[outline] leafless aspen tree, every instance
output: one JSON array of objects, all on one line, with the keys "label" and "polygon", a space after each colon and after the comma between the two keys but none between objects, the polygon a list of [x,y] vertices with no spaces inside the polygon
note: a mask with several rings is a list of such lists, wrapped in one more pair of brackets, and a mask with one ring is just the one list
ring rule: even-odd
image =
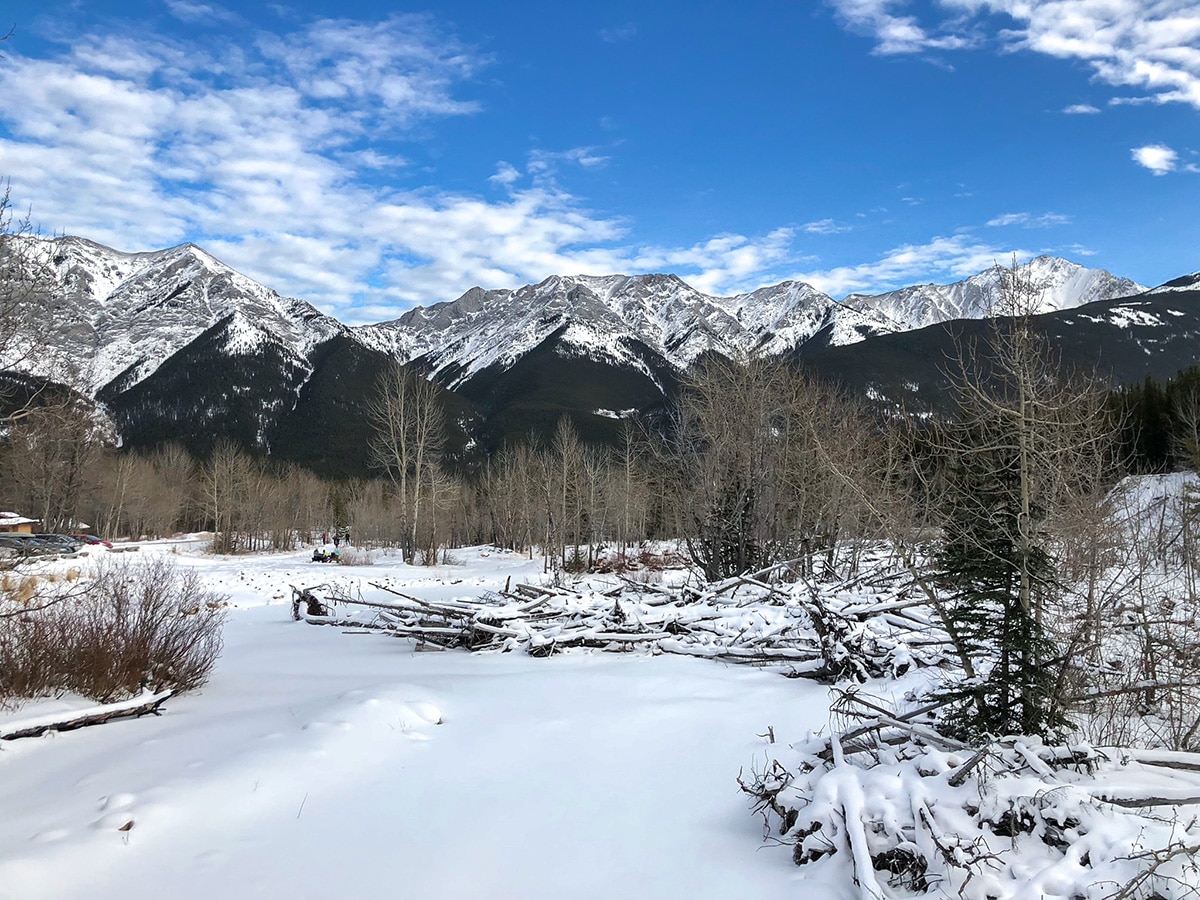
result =
[{"label": "leafless aspen tree", "polygon": [[445,439],[445,420],[436,385],[397,363],[391,363],[378,381],[375,393],[367,402],[367,412],[375,431],[371,446],[371,459],[376,466],[384,471],[398,492],[405,534],[404,549],[407,561],[415,561],[424,500],[435,476]]},{"label": "leafless aspen tree", "polygon": [[8,445],[9,480],[26,509],[35,510],[47,530],[76,530],[81,497],[89,486],[92,464],[98,458],[101,445],[101,435],[88,405],[81,401],[70,399],[60,402],[29,408],[11,424]]},{"label": "leafless aspen tree", "polygon": [[251,468],[251,462],[248,456],[227,439],[218,442],[209,460],[202,470],[201,482],[208,518],[214,530],[213,551],[220,553],[232,553],[239,549],[240,516],[243,506],[241,498],[245,495]]},{"label": "leafless aspen tree", "polygon": [[832,551],[842,536],[862,534],[865,521],[858,496],[847,484],[861,482],[873,430],[861,412],[837,393],[788,368],[781,360],[754,359],[742,361],[711,360],[688,381],[680,409],[674,455],[689,520],[685,525],[693,558],[709,579],[728,577],[786,558],[811,558],[817,551]]}]

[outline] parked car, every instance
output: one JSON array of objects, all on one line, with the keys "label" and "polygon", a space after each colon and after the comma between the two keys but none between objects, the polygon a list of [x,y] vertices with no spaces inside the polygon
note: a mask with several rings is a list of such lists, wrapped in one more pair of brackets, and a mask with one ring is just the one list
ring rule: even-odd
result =
[{"label": "parked car", "polygon": [[77,533],[73,533],[68,536],[81,544],[92,545],[101,545],[107,548],[112,548],[112,543],[97,536],[89,534]]},{"label": "parked car", "polygon": [[0,556],[6,558],[30,556],[36,542],[29,542],[25,540],[5,534],[0,536]]},{"label": "parked car", "polygon": [[54,554],[64,552],[55,546],[44,541],[33,535],[18,533],[0,534],[0,546],[13,550],[15,554],[23,557]]},{"label": "parked car", "polygon": [[37,533],[33,537],[42,542],[53,549],[54,552],[62,554],[73,553],[78,552],[81,544],[64,534],[42,533]]}]

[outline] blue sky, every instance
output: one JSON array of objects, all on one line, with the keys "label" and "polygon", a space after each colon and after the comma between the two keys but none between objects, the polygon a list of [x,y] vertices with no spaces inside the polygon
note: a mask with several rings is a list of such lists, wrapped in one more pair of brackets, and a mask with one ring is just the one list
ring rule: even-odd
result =
[{"label": "blue sky", "polygon": [[0,174],[44,233],[81,235],[130,252],[194,241],[244,273],[352,323],[384,320],[412,306],[454,299],[471,286],[514,287],[554,274],[674,272],[703,291],[725,295],[796,277],[838,297],[925,281],[952,281],[1011,258],[1050,252],[1151,285],[1200,269],[1200,16],[1193,0],[820,0],[784,2],[496,2],[445,0],[432,5],[359,1],[251,4],[169,0],[10,0],[0,5],[0,21],[16,30],[0,48]]}]

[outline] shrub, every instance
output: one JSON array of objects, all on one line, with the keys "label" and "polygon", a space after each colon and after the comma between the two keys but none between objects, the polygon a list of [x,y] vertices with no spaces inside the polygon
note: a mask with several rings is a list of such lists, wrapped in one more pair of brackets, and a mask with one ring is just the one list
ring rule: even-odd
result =
[{"label": "shrub", "polygon": [[180,570],[164,558],[152,558],[140,564],[107,564],[82,591],[57,598],[46,592],[28,611],[12,610],[0,616],[0,700],[72,692],[103,702],[135,695],[144,688],[156,691],[171,688],[181,692],[194,689],[205,683],[220,652],[226,597],[205,587],[193,570]]}]

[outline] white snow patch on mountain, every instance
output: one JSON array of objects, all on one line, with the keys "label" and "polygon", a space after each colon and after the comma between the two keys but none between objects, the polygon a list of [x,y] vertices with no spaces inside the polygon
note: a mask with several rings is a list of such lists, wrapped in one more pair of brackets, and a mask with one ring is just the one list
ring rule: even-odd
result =
[{"label": "white snow patch on mountain", "polygon": [[[853,344],[873,335],[905,331],[954,319],[983,317],[1000,308],[1008,270],[999,266],[950,285],[922,284],[879,295],[852,295],[839,302],[809,285],[792,280],[729,297],[705,295],[674,275],[554,276],[516,290],[472,289],[456,300],[414,309],[394,321],[350,329],[300,299],[286,298],[240,274],[191,243],[153,252],[124,253],[75,236],[53,239],[30,238],[56,279],[53,313],[60,353],[77,364],[76,386],[93,394],[119,377],[123,389],[136,384],[212,326],[234,313],[240,317],[227,337],[230,353],[249,353],[270,338],[303,360],[320,343],[342,334],[402,362],[414,362],[451,389],[490,368],[506,369],[549,340],[555,352],[632,369],[660,383],[662,364],[681,372],[707,351],[731,357],[787,353],[814,338],[833,345]],[[1018,268],[1020,277],[1035,288],[1039,311],[1066,309],[1094,301],[1139,294],[1145,289],[1137,283],[1053,257],[1040,257]]]},{"label": "white snow patch on mountain", "polygon": [[[222,319],[235,312],[255,328],[292,348],[297,355],[304,356],[317,344],[348,329],[304,301],[282,296],[228,267],[192,243],[153,252],[124,253],[78,237],[53,238],[30,238],[56,280],[56,323],[59,347],[78,363],[78,387],[92,394],[123,373],[125,386],[131,386],[157,369],[164,361]],[[251,340],[248,331],[241,338]]]}]

